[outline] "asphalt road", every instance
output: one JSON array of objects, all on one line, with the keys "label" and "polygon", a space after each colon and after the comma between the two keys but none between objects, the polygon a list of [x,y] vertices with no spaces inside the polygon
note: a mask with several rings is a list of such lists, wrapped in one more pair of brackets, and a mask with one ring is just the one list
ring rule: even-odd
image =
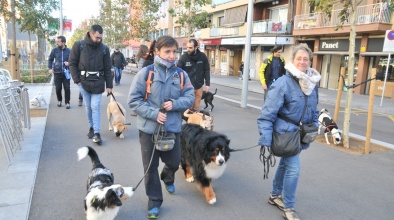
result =
[{"label": "asphalt road", "polygon": [[[123,140],[116,138],[114,133],[109,131],[105,111],[109,99],[103,94],[101,109],[101,136],[104,143],[99,147],[86,137],[89,128],[84,109],[77,106],[78,96],[77,86],[72,85],[71,110],[56,107],[56,95],[53,89],[52,96],[32,200],[29,220],[59,219],[76,220],[85,218],[83,202],[86,192],[86,181],[92,165],[88,158],[78,162],[76,152],[79,147],[87,145],[93,146],[97,151],[103,164],[112,170],[115,176],[115,182],[127,186],[135,186],[143,175],[139,141],[135,124],[135,117],[129,116],[130,112],[127,108],[127,121],[132,123]],[[348,219],[366,220],[375,219],[387,220],[392,219],[392,212],[394,205],[392,198],[394,155],[394,151],[389,151],[367,155],[355,156],[341,152],[318,143],[314,143],[301,156],[302,166],[297,193],[296,209],[301,219],[343,220]],[[213,206],[207,204],[195,185],[185,181],[182,170],[176,173],[176,191],[173,196],[164,191],[164,201],[160,214],[160,220],[188,219],[195,220],[208,218],[217,220],[232,219],[259,219],[282,220],[281,211],[267,203],[275,168],[271,168],[268,180],[263,180],[263,166],[259,159],[259,148],[253,148],[249,150],[232,153],[226,170],[222,177],[212,182],[218,203]],[[258,135],[256,121],[258,110],[251,108],[242,109],[238,104],[221,99],[214,98],[215,109],[212,113],[215,119],[215,130],[228,136],[231,140],[230,147],[235,149],[250,147],[257,144]],[[147,200],[142,183],[132,198],[124,202],[117,219],[146,219]],[[126,106],[126,96],[133,76],[124,74],[120,86],[114,87],[117,100]],[[224,95],[221,88],[217,94]]]}]

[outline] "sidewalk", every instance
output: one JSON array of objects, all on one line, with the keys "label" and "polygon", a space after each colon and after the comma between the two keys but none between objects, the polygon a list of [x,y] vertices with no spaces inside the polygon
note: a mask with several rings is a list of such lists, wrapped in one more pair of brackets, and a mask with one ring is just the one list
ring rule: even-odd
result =
[{"label": "sidewalk", "polygon": [[[236,76],[225,76],[213,74],[211,76],[211,83],[214,83],[225,86],[242,89],[243,81]],[[390,115],[394,115],[394,99],[384,98],[383,101],[382,106],[380,106],[381,96],[374,96],[374,107],[373,111],[376,113],[386,114]],[[319,88],[319,101],[323,103],[327,103],[335,105],[336,102],[337,92],[336,90],[332,90],[321,88]],[[369,95],[365,95],[353,94],[351,107],[355,109],[368,110]],[[259,81],[257,80],[249,80],[248,83],[248,91],[263,94],[263,90]],[[340,106],[345,108],[347,92],[342,92],[341,102]]]},{"label": "sidewalk", "polygon": [[[14,157],[11,158],[12,164],[9,166],[3,150],[0,150],[0,219],[24,220],[28,219],[29,215],[32,194],[34,189],[35,181],[40,158],[41,149],[47,121],[47,115],[44,117],[35,117],[31,119],[31,130],[24,129],[24,139],[21,143],[21,150],[16,152]],[[52,85],[48,82],[46,85],[38,84],[26,84],[25,87],[29,89],[29,94],[30,98],[34,97],[41,90],[47,102],[45,108],[49,109],[52,91]],[[242,88],[242,81],[236,77],[232,77],[216,75],[212,75],[210,82],[231,87]],[[379,107],[380,103],[380,97],[375,97],[374,111],[384,114],[394,114],[394,100],[385,99],[382,107]],[[336,91],[324,89],[319,89],[319,93],[320,101],[335,104],[336,95]],[[352,107],[367,110],[368,108],[368,96],[362,95],[353,95]],[[255,80],[248,81],[248,90],[252,92],[263,93],[259,81]],[[341,106],[345,106],[346,97],[344,92],[341,101]]]}]

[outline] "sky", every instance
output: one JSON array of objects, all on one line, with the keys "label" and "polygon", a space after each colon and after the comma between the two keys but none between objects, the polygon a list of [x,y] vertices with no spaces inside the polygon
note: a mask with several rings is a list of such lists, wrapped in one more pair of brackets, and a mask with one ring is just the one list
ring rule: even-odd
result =
[{"label": "sky", "polygon": [[93,15],[98,15],[99,11],[99,0],[62,0],[63,4],[63,16],[64,16],[68,19],[72,20],[72,29],[75,30],[83,20],[92,16]]}]

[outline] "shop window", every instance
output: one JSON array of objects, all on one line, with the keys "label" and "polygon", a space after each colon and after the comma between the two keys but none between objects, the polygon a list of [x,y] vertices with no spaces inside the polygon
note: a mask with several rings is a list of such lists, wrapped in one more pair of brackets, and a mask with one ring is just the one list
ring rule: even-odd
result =
[{"label": "shop window", "polygon": [[[349,73],[348,72],[348,68],[347,70],[348,65],[349,57],[347,54],[346,56],[342,56],[341,67],[345,67],[346,68],[345,71],[345,81],[347,78]],[[353,83],[356,79],[357,75],[358,65],[359,55],[357,54],[355,54],[354,68],[353,77]]]},{"label": "shop window", "polygon": [[[387,67],[388,63],[388,57],[376,57],[375,61],[374,59],[373,67],[371,68],[376,68],[377,79],[384,80]],[[387,76],[387,81],[394,81],[394,74],[392,73],[394,64],[394,60],[390,60],[390,63],[388,67]]]}]

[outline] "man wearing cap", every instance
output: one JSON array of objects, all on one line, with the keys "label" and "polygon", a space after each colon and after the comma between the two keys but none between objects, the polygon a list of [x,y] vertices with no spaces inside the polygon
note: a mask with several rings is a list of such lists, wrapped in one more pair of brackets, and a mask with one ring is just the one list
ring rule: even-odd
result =
[{"label": "man wearing cap", "polygon": [[119,46],[115,46],[115,48],[114,52],[111,56],[112,65],[114,68],[115,80],[115,84],[116,86],[120,84],[121,77],[122,75],[122,71],[124,67],[125,65],[126,67],[126,61],[123,54],[119,50]]}]

